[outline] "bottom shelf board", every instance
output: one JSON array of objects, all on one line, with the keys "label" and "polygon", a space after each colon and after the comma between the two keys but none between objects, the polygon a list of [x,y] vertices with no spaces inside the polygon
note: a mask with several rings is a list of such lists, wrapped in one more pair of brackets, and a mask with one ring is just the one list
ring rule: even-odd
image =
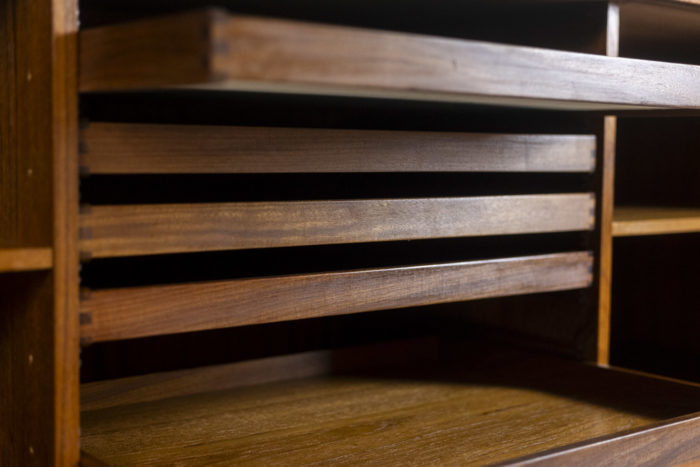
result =
[{"label": "bottom shelf board", "polygon": [[700,410],[700,387],[546,357],[515,352],[495,354],[477,351],[446,367],[299,379],[144,402],[126,403],[82,412],[82,449],[88,454],[114,465],[201,465],[220,464],[293,465],[320,463],[339,465],[376,464],[389,465],[482,464],[500,462],[647,425]]},{"label": "bottom shelf board", "polygon": [[617,237],[624,236],[634,236],[700,232],[700,209],[661,207],[635,207],[625,206],[623,207],[615,207],[613,219],[613,236]]},{"label": "bottom shelf board", "polygon": [[15,272],[50,269],[52,266],[52,248],[44,247],[46,248],[0,248],[0,273],[7,272]]}]

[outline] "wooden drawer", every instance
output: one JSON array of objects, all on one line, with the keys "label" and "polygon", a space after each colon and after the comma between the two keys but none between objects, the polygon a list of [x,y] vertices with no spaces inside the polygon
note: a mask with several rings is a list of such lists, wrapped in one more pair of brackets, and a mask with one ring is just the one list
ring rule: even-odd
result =
[{"label": "wooden drawer", "polygon": [[[552,465],[588,465],[604,463],[676,465],[700,456],[698,437],[700,414],[700,392],[699,387],[613,369],[605,369],[539,354],[482,345],[436,349],[431,343],[383,345],[330,352],[317,352],[82,385],[82,442],[85,452],[115,465],[136,464],[208,463],[299,464],[328,463],[347,465],[384,463],[433,465],[438,464],[481,465],[494,463]],[[392,359],[409,365],[392,369],[357,370],[374,362],[386,363]]]}]

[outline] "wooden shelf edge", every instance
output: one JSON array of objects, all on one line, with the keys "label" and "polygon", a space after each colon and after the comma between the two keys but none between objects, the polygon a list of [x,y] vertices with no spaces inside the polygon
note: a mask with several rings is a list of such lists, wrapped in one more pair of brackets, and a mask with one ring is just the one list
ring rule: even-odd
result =
[{"label": "wooden shelf edge", "polygon": [[[202,10],[188,13],[90,29],[81,32],[80,90],[84,92],[186,87],[199,89],[274,92],[440,101],[578,110],[607,110],[677,108],[700,108],[700,67],[457,39],[231,14],[221,10]],[[493,60],[505,56],[511,60]],[[288,64],[303,63],[303,67]]]},{"label": "wooden shelf edge", "polygon": [[45,270],[51,269],[53,265],[53,253],[52,248],[44,247],[38,248],[0,248],[0,273]]},{"label": "wooden shelf edge", "polygon": [[700,209],[673,208],[663,207],[616,207],[613,216],[613,228],[612,233],[614,237],[657,235],[687,233],[700,232]]}]

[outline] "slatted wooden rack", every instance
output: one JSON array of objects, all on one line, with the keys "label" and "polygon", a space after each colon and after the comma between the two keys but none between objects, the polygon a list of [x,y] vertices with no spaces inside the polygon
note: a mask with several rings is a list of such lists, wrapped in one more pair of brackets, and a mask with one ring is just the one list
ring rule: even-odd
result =
[{"label": "slatted wooden rack", "polygon": [[[31,7],[9,0],[0,9],[0,39],[3,43],[0,95],[9,105],[0,112],[0,367],[6,368],[0,388],[0,465],[314,464],[421,464],[682,463],[700,459],[700,390],[697,384],[611,366],[611,325],[617,322],[612,285],[613,237],[699,232],[697,208],[681,203],[659,207],[614,207],[616,148],[627,172],[618,178],[624,205],[647,199],[635,192],[631,157],[646,150],[630,141],[644,135],[649,145],[664,138],[634,122],[692,120],[700,110],[700,54],[686,43],[700,37],[700,6],[681,0],[475,2],[438,9],[423,0],[409,1],[401,12],[385,0],[309,7],[308,2],[166,2],[42,0]],[[694,139],[682,132],[676,152],[687,158]]]}]

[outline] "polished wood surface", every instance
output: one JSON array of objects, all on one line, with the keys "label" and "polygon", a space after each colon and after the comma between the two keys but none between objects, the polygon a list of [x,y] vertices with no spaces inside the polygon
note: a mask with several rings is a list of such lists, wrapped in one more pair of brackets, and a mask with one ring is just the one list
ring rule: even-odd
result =
[{"label": "polished wood surface", "polygon": [[0,272],[26,271],[48,269],[52,268],[53,253],[51,248],[0,248]]},{"label": "polished wood surface", "polygon": [[[2,253],[5,260],[12,256],[13,269],[19,265],[42,269],[18,274],[3,274],[0,280],[0,387],[0,464],[74,466],[79,460],[79,418],[78,395],[79,352],[77,313],[77,288],[77,257],[69,245],[75,245],[76,230],[69,230],[68,213],[77,210],[77,72],[76,68],[77,0],[42,0],[30,2],[7,0],[0,5],[0,152],[0,246],[20,249]],[[30,252],[18,258],[17,251]]]},{"label": "polished wood surface", "polygon": [[653,235],[681,233],[700,232],[700,209],[693,209],[666,207],[617,206],[614,211],[613,235],[618,237],[627,236]]},{"label": "polished wood surface", "polygon": [[526,257],[403,267],[195,283],[85,291],[81,306],[84,322],[80,332],[87,341],[102,341],[243,325],[371,311],[529,293],[582,288],[591,284],[592,257],[586,251]]},{"label": "polished wood surface", "polygon": [[[83,448],[89,453],[114,464],[193,464],[231,462],[238,465],[287,463],[298,464],[312,463],[404,465],[410,463],[425,465],[442,464],[479,465],[502,461],[625,430],[642,428],[656,421],[697,411],[699,388],[602,369],[520,351],[504,354],[482,348],[456,354],[457,365],[411,369],[296,380],[117,406],[83,412]],[[656,445],[658,458],[677,447],[667,439]]]},{"label": "polished wood surface", "polygon": [[700,67],[652,62],[383,31],[234,15],[230,15],[221,10],[201,11],[86,30],[81,33],[80,90],[101,91],[171,87],[187,85],[207,89],[349,95],[558,108],[611,110],[628,108],[671,107],[700,108]]},{"label": "polished wood surface", "polygon": [[605,116],[603,127],[603,158],[601,182],[600,236],[599,291],[598,301],[597,346],[597,362],[602,365],[609,365],[610,347],[611,293],[612,289],[613,228],[614,198],[615,150],[617,130],[617,118],[613,116]]},{"label": "polished wood surface", "polygon": [[595,167],[595,138],[591,135],[535,135],[361,130],[208,126],[111,123],[90,123],[81,130],[81,173],[88,174],[256,173],[373,172],[591,172]]},{"label": "polished wood surface", "polygon": [[80,248],[84,256],[96,258],[164,253],[366,242],[431,238],[587,230],[593,227],[593,196],[587,193],[565,194],[451,198],[265,202],[98,206],[87,206],[80,218],[81,237]]},{"label": "polished wood surface", "polygon": [[698,441],[698,432],[700,428],[700,413],[696,413],[673,420],[661,422],[650,427],[625,433],[588,440],[572,445],[513,461],[513,465],[559,466],[564,465],[590,465],[611,464],[623,466],[635,466],[645,463],[652,465],[670,465],[690,467],[700,465],[700,445]]}]

